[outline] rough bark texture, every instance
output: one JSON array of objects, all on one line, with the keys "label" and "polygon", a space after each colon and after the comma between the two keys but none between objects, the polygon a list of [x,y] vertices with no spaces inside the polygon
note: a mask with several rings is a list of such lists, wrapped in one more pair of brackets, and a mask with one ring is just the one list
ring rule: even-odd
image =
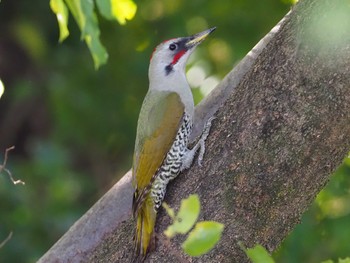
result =
[{"label": "rough bark texture", "polygon": [[[199,193],[202,208],[200,220],[215,220],[225,224],[223,236],[217,247],[205,256],[193,259],[180,256],[192,262],[249,262],[237,244],[240,240],[245,246],[250,247],[258,243],[273,251],[299,221],[302,214],[326,183],[330,175],[340,163],[350,148],[350,30],[349,19],[345,19],[345,30],[339,30],[339,26],[317,29],[315,27],[334,23],[334,14],[342,13],[347,5],[346,1],[322,0],[309,0],[300,2],[274,31],[248,55],[236,69],[227,76],[216,92],[197,108],[198,119],[204,120],[217,110],[211,133],[208,139],[206,154],[202,168],[196,164],[187,172],[181,175],[169,186],[165,201],[173,207],[178,207],[182,198],[192,193]],[[130,215],[132,192],[130,184],[130,174],[127,174],[42,257],[39,262],[127,262],[131,259],[133,224]],[[177,262],[173,252],[180,249],[181,238],[174,238],[170,248],[162,242],[158,242],[157,250],[148,257],[147,262]],[[162,210],[158,217],[156,230],[159,236],[170,222],[169,217]]]}]

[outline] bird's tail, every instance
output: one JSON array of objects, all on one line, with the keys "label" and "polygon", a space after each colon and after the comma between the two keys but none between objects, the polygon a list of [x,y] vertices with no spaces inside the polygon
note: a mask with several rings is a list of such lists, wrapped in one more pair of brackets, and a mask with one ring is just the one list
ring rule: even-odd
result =
[{"label": "bird's tail", "polygon": [[154,208],[152,198],[148,197],[139,208],[135,213],[135,217],[137,221],[135,233],[134,238],[135,245],[133,262],[136,263],[143,262],[147,255],[147,253],[154,249],[155,243],[155,238],[154,229],[156,217],[156,212]]}]

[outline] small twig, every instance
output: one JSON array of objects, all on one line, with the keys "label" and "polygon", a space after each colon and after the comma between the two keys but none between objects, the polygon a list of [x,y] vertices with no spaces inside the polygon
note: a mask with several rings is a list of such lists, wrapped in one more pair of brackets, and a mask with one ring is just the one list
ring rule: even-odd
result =
[{"label": "small twig", "polygon": [[6,239],[1,242],[0,245],[0,250],[12,237],[13,232],[11,231]]},{"label": "small twig", "polygon": [[188,260],[180,256],[181,254],[178,250],[174,249],[171,245],[171,243],[170,239],[164,237],[160,234],[156,233],[156,237],[162,242],[169,252],[173,254],[177,259],[179,262],[184,263],[191,263]]},{"label": "small twig", "polygon": [[25,182],[24,182],[20,180],[14,180],[14,179],[10,171],[6,168],[6,164],[8,159],[8,155],[9,151],[13,150],[15,147],[13,146],[8,148],[7,148],[5,152],[4,160],[2,165],[0,165],[0,174],[3,171],[5,171],[14,185],[20,184],[25,185]]}]

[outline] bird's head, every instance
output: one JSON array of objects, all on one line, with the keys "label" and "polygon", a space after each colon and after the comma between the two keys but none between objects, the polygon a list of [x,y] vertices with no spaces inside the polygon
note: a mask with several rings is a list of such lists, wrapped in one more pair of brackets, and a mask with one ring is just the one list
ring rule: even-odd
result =
[{"label": "bird's head", "polygon": [[217,28],[215,27],[209,29],[204,31],[188,37],[184,37],[176,38],[165,41],[156,47],[151,57],[149,72],[150,78],[154,75],[158,77],[163,76],[167,76],[172,75],[178,73],[184,74],[185,70],[186,61],[190,55],[201,42],[212,32]]}]

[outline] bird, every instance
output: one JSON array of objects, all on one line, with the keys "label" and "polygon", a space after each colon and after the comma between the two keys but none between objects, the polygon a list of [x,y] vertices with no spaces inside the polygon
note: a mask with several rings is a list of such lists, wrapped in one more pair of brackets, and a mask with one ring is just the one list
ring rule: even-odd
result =
[{"label": "bird", "polygon": [[155,235],[154,230],[157,212],[163,201],[168,183],[184,170],[190,167],[197,152],[199,149],[198,164],[201,165],[205,151],[205,141],[209,133],[213,118],[209,118],[204,127],[201,135],[192,149],[187,148],[193,125],[194,103],[190,87],[187,81],[185,69],[188,58],[199,44],[205,40],[217,27],[214,27],[188,37],[174,38],[163,42],[156,47],[151,56],[148,75],[149,79],[149,88],[142,104],[138,120],[132,170],[132,183],[134,190],[132,209],[136,224],[134,238],[134,254],[132,262],[143,262],[147,256],[155,247]]}]

